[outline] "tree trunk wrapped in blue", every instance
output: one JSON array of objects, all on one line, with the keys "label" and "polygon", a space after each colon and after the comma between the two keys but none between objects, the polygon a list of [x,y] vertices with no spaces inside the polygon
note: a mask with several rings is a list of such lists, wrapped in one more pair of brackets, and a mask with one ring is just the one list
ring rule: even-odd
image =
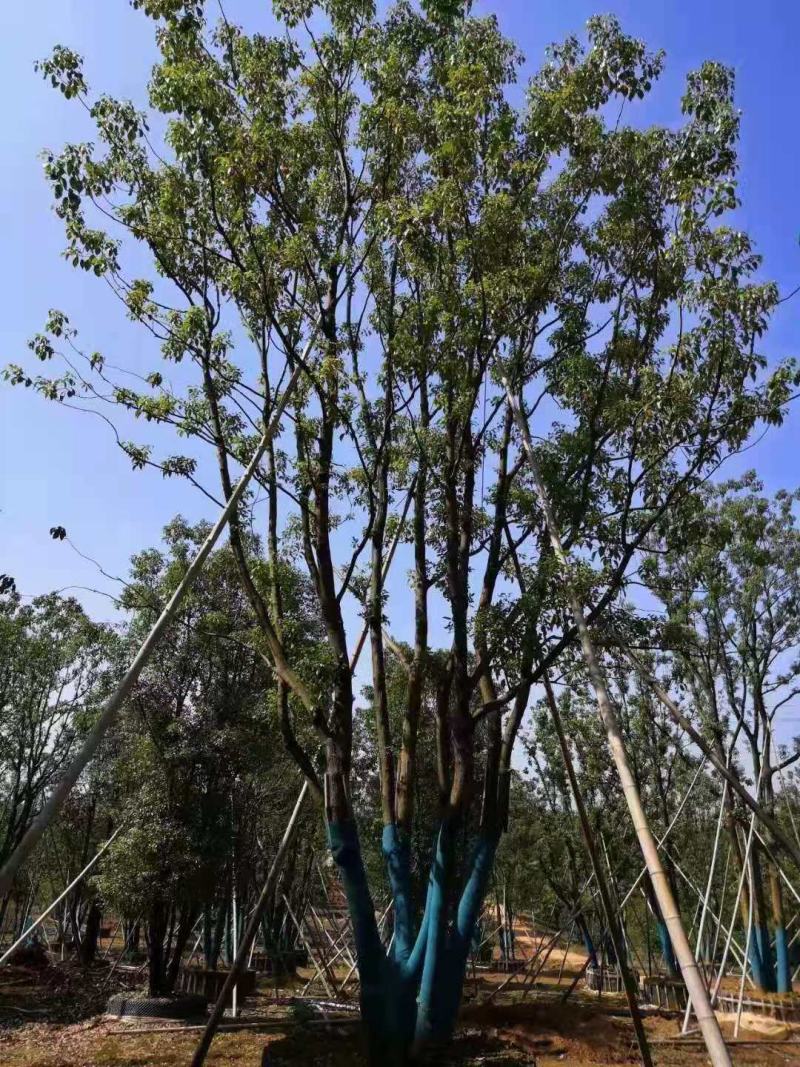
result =
[{"label": "tree trunk wrapped in blue", "polygon": [[775,966],[772,949],[769,929],[766,924],[755,924],[753,930],[751,941],[755,938],[761,963],[762,981],[759,986],[763,991],[774,992],[776,988]]},{"label": "tree trunk wrapped in blue", "polygon": [[790,993],[792,989],[792,976],[787,935],[785,926],[781,925],[776,927],[775,932],[776,982],[777,992],[782,993]]},{"label": "tree trunk wrapped in blue", "polygon": [[748,959],[753,980],[760,991],[767,991],[768,987],[768,980],[766,976],[758,942],[757,929],[754,925],[750,934],[750,941],[748,953]]},{"label": "tree trunk wrapped in blue", "polygon": [[666,924],[663,919],[659,916],[656,922],[658,936],[664,963],[668,973],[671,977],[675,977],[679,976],[680,972],[675,955],[671,939]]},{"label": "tree trunk wrapped in blue", "polygon": [[382,849],[386,864],[393,899],[394,915],[394,957],[398,962],[407,963],[414,946],[414,919],[410,872],[410,845],[407,837],[395,823],[384,826],[382,838]]},{"label": "tree trunk wrapped in blue", "polygon": [[587,923],[582,913],[577,916],[576,921],[585,946],[590,965],[596,969],[599,965],[596,949]]},{"label": "tree trunk wrapped in blue", "polygon": [[371,1063],[385,1066],[408,1063],[414,1053],[434,1044],[445,1043],[452,1037],[458,1014],[470,948],[488,886],[497,846],[497,838],[481,835],[473,851],[464,886],[454,914],[449,905],[454,846],[453,828],[443,823],[438,835],[430,872],[426,903],[416,936],[411,893],[409,842],[403,833],[394,823],[383,828],[382,846],[394,902],[394,939],[390,954],[382,946],[354,822],[328,823],[328,843],[341,875],[353,928],[361,988],[361,1009]]}]

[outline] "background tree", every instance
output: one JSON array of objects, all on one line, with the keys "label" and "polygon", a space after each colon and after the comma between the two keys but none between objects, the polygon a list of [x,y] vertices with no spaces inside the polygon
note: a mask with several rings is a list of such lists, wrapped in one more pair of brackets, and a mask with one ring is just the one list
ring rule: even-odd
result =
[{"label": "background tree", "polygon": [[[698,497],[691,521],[692,552],[685,551],[685,529],[663,539],[647,570],[650,585],[665,605],[668,621],[663,634],[676,682],[686,689],[695,711],[717,750],[742,782],[755,783],[755,794],[773,816],[784,773],[798,758],[797,741],[789,749],[775,737],[780,711],[800,692],[797,650],[800,633],[799,534],[795,514],[796,494],[781,492],[774,500],[766,497],[754,475],[710,489]],[[777,866],[769,856],[778,847],[769,834],[764,846],[756,836],[750,854],[748,882],[743,891],[741,905],[742,924],[747,927],[752,892],[753,934],[751,941],[751,963],[755,980],[762,989],[791,990],[791,975],[783,910],[783,890]],[[744,849],[740,839],[740,824],[747,825],[734,797],[727,793],[728,827],[740,871],[744,862]],[[746,756],[739,755],[737,741],[744,741]],[[765,888],[762,871],[766,865],[768,884]],[[770,927],[775,940],[774,957]]]},{"label": "background tree", "polygon": [[[241,920],[260,884],[281,820],[291,810],[295,766],[279,742],[280,726],[276,705],[274,675],[259,648],[258,633],[229,548],[214,552],[166,639],[150,662],[111,741],[106,771],[111,808],[126,830],[113,845],[99,882],[104,899],[128,920],[144,920],[149,953],[149,982],[152,995],[171,992],[191,933],[202,919],[207,965],[216,967],[224,937],[230,954],[232,897],[239,899]],[[204,524],[191,527],[178,517],[165,530],[165,550],[149,549],[135,557],[121,604],[132,612],[126,639],[135,646],[181,578],[208,529]],[[317,627],[312,619],[296,617],[290,610],[300,642],[313,647]]]},{"label": "background tree", "polygon": [[[18,593],[11,591],[0,597],[0,862],[4,862],[18,844],[72,752],[77,739],[104,698],[113,671],[114,636],[109,628],[92,622],[76,600],[55,594],[38,597],[25,606]],[[9,898],[0,901],[0,924],[5,916]]]}]

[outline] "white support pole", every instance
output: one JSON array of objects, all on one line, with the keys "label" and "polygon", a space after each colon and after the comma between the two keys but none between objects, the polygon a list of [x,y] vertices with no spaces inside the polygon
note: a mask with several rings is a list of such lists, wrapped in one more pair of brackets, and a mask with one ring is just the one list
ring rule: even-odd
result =
[{"label": "white support pole", "polygon": [[705,755],[717,771],[750,810],[755,813],[774,838],[800,867],[800,847],[784,829],[780,822],[746,789],[725,763],[718,757],[699,731],[682,712],[677,704],[650,673],[645,668],[640,659],[627,648],[621,650],[664,706],[673,720]]},{"label": "white support pole", "polygon": [[[700,764],[695,775],[683,796],[677,809],[667,828],[658,840],[656,845],[659,849],[663,846],[677,822],[705,765],[705,758]],[[636,879],[622,900],[620,906],[620,913],[633,894],[647,871],[646,865],[640,871]]]},{"label": "white support pole", "polygon": [[[231,943],[232,955],[234,961],[237,956],[238,933],[237,928],[238,923],[237,904],[236,882],[235,867],[234,869],[232,883],[232,939]],[[237,1019],[237,999],[238,985],[234,983],[231,993],[231,1017]]]},{"label": "white support pole", "polygon": [[[736,897],[734,903],[733,911],[722,960],[713,991],[711,995],[712,1005],[716,1000],[723,976],[731,943],[745,877],[747,873],[751,848],[754,834],[756,813],[752,812],[741,873],[738,884]],[[749,930],[751,923],[748,923],[748,944],[745,950],[745,956],[743,962],[743,973],[746,973],[748,963],[747,956],[747,951],[749,947]],[[756,793],[760,786],[761,776],[759,775]]]},{"label": "white support pole", "polygon": [[724,905],[726,896],[728,880],[728,874],[732,849],[732,845],[729,844],[726,856],[726,860],[722,880],[722,889],[719,906],[719,917],[716,921],[716,926],[715,933],[710,955],[711,961],[715,961],[717,957],[717,949],[719,941],[719,937],[722,930],[722,917],[724,914]]},{"label": "white support pole", "polygon": [[[664,844],[677,822],[705,765],[704,759],[699,766],[691,783],[687,788],[669,825],[657,842],[659,849]],[[523,969],[523,973],[527,973],[531,965],[535,962],[544,943],[544,935],[542,935],[539,946],[536,946],[536,932],[535,917],[532,912],[529,923],[531,943],[533,947],[533,954],[531,958]],[[584,905],[579,904],[581,899],[596,878],[593,871],[585,880],[578,893],[578,903],[566,920],[568,923],[574,920]],[[647,866],[643,868],[619,905],[618,915],[622,916],[623,910],[647,871]],[[513,971],[500,985],[496,986],[486,1001],[491,1001],[517,974]],[[595,888],[590,898],[590,902],[594,902],[599,894],[599,890]],[[562,927],[561,933],[566,927]]]},{"label": "white support pole", "polygon": [[55,909],[58,905],[84,877],[100,858],[124,827],[120,825],[81,871],[53,902],[11,946],[0,958],[0,964],[4,963],[14,952],[30,935]]},{"label": "white support pole", "polygon": [[222,1017],[227,997],[245,964],[248,951],[257,934],[261,917],[274,889],[287,852],[291,846],[297,830],[299,816],[309,791],[308,781],[304,781],[255,907],[251,914],[238,947],[238,951],[209,1018],[206,1028],[192,1060],[192,1067],[202,1067],[212,1040]]},{"label": "white support pole", "polygon": [[316,326],[276,406],[269,423],[249,463],[218,518],[178,586],[142,644],[120,683],[106,702],[100,715],[64,774],[54,788],[47,801],[0,872],[0,898],[9,892],[17,872],[61,808],[80,775],[90,761],[111,726],[162,636],[175,617],[186,595],[193,585],[213,548],[237,507],[270,442],[279,428],[283,413],[297,385],[318,331]]},{"label": "white support pole", "polygon": [[[692,891],[695,895],[698,901],[702,901],[703,897],[703,893],[699,888],[689,877],[681,867],[678,861],[675,857],[669,850],[665,850],[666,855],[670,858],[676,871]],[[731,942],[731,947],[737,956],[737,962],[741,962],[744,958],[741,954],[742,948],[734,937]],[[722,923],[722,917],[717,915],[713,909],[709,909],[712,918]],[[723,928],[726,934],[729,932],[723,923]]]},{"label": "white support pole", "polygon": [[[723,783],[723,791],[720,806],[706,889],[702,907],[695,950],[696,958],[701,951],[706,918],[709,908],[709,902],[713,884],[725,804],[727,797],[728,782]],[[690,1017],[692,1002],[688,997],[682,1028],[682,1033],[686,1033]]]},{"label": "white support pole", "polygon": [[752,854],[749,860],[745,862],[745,869],[748,875],[749,889],[748,914],[748,923],[743,966],[738,996],[737,1008],[734,1029],[734,1038],[738,1037],[740,1027],[745,983],[747,972],[747,962],[749,955],[753,923],[753,909],[754,887],[752,876]]},{"label": "white support pole", "polygon": [[607,688],[604,670],[597,655],[581,603],[570,575],[570,565],[562,544],[559,527],[540,471],[527,420],[518,398],[504,378],[503,382],[514,419],[522,439],[537,498],[544,515],[554,556],[558,562],[587,669],[597,699],[599,715],[606,731],[609,748],[615,763],[631,818],[653,886],[662,916],[670,936],[687,990],[695,1005],[695,1012],[713,1067],[731,1067],[731,1059],[710,1001],[703,977],[698,969],[669,880],[662,864],[628,757],[620,725]]}]

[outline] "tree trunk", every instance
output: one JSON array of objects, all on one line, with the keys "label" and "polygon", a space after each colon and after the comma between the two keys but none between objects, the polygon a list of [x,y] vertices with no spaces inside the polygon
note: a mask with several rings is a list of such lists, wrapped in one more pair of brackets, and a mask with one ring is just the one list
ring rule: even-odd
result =
[{"label": "tree trunk", "polygon": [[176,984],[183,954],[194,926],[197,915],[195,908],[181,908],[180,920],[170,958],[166,966],[164,988],[165,992],[172,993]]},{"label": "tree trunk", "polygon": [[128,954],[138,953],[140,945],[141,929],[141,924],[138,919],[134,922],[125,921],[123,925],[124,947],[124,952]]},{"label": "tree trunk", "polygon": [[[353,927],[360,980],[361,1010],[370,1064],[376,1067],[399,1067],[451,1041],[458,1014],[471,944],[491,874],[497,841],[482,835],[475,845],[462,894],[455,907],[448,907],[448,881],[452,864],[455,835],[452,825],[441,826],[431,866],[426,906],[414,939],[403,933],[401,948],[387,955],[381,943],[354,822],[328,823],[329,847],[341,874]],[[398,844],[393,829],[386,828],[384,843],[393,886],[396,878]]]},{"label": "tree trunk", "polygon": [[166,935],[168,918],[166,906],[162,902],[157,902],[151,907],[147,930],[148,958],[148,987],[150,996],[158,996],[162,994],[165,981],[164,939]]},{"label": "tree trunk", "polygon": [[792,993],[792,971],[789,958],[789,949],[784,914],[782,889],[779,873],[775,864],[770,861],[768,867],[770,887],[771,916],[775,939],[776,989],[778,993]]},{"label": "tree trunk", "polygon": [[589,961],[591,966],[597,968],[599,964],[594,943],[587,923],[583,912],[579,912],[576,916],[576,923],[584,943]]},{"label": "tree trunk", "polygon": [[756,940],[762,969],[762,991],[774,992],[776,988],[775,967],[767,916],[762,860],[762,854],[758,842],[754,838],[750,857],[753,899],[753,931],[750,941]]},{"label": "tree trunk", "polygon": [[664,921],[649,874],[645,874],[643,884],[649,907],[654,919],[663,962],[667,973],[671,977],[679,976],[680,972],[675,955],[668,929]]},{"label": "tree trunk", "polygon": [[79,949],[79,960],[85,966],[91,965],[96,956],[102,913],[98,900],[93,900],[89,908],[82,940]]}]

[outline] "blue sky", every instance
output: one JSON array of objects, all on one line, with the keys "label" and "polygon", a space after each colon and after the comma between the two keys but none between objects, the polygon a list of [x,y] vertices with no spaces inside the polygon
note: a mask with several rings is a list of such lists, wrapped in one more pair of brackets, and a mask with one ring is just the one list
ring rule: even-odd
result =
[{"label": "blue sky", "polygon": [[[87,80],[96,89],[144,103],[144,87],[155,55],[150,22],[123,0],[30,0],[0,5],[0,77],[5,113],[0,151],[0,290],[3,310],[1,362],[26,362],[25,341],[41,327],[50,306],[66,311],[88,350],[99,350],[109,359],[153,369],[157,359],[149,338],[126,321],[120,306],[101,280],[71,270],[60,257],[63,235],[51,209],[38,155],[42,149],[92,135],[81,108],[64,101],[33,72],[33,62],[61,42],[85,54]],[[764,258],[764,275],[776,278],[783,293],[800,283],[800,173],[800,66],[797,60],[800,8],[793,0],[680,0],[604,3],[600,0],[482,0],[475,11],[495,13],[527,57],[527,73],[539,66],[546,43],[581,30],[590,14],[612,10],[626,30],[667,51],[666,72],[636,121],[676,123],[685,74],[706,58],[718,59],[736,67],[739,105],[743,109],[740,225],[753,235]],[[191,519],[215,517],[210,503],[180,481],[163,481],[157,472],[133,473],[101,421],[59,408],[29,393],[0,384],[0,571],[14,575],[21,593],[36,594],[73,585],[114,592],[114,585],[47,533],[51,525],[64,524],[79,547],[111,573],[124,575],[131,553],[157,542],[164,523],[179,511]],[[797,486],[800,425],[796,412],[785,426],[758,444],[738,467],[755,466],[769,489]],[[800,297],[781,308],[766,344],[773,357],[800,353]],[[226,0],[229,18],[269,32],[272,22],[269,0]],[[79,593],[94,615],[111,616],[111,604],[103,596]]]}]

